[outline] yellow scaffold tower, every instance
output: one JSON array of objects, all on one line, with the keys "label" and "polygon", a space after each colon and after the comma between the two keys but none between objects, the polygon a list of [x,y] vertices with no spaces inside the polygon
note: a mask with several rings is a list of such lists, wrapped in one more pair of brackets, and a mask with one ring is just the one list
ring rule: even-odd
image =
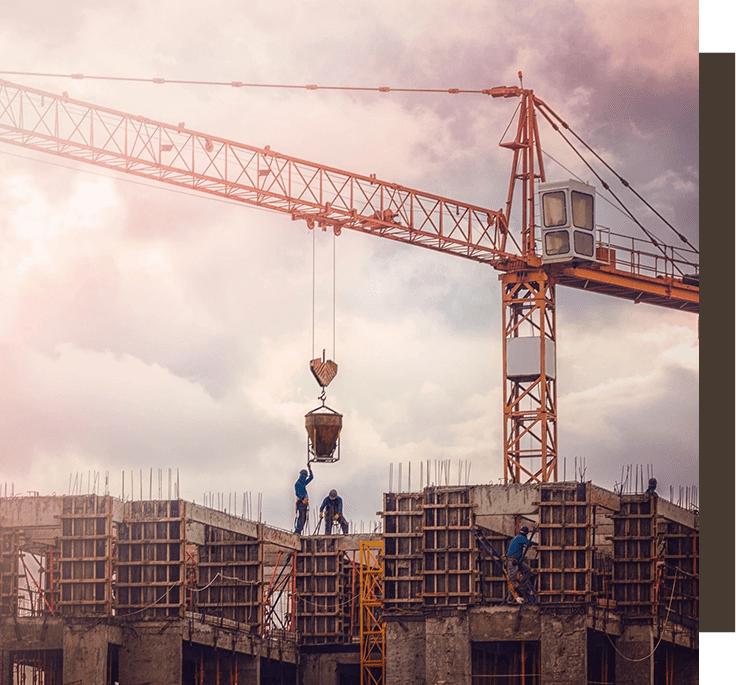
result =
[{"label": "yellow scaffold tower", "polygon": [[372,541],[360,540],[360,635],[361,685],[384,685],[385,651],[385,625],[382,619],[383,595],[383,541]]}]

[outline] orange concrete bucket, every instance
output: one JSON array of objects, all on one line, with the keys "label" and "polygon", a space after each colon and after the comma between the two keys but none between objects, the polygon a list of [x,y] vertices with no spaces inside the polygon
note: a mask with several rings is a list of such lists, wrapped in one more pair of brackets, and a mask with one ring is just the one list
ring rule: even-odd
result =
[{"label": "orange concrete bucket", "polygon": [[333,462],[339,460],[339,438],[342,427],[342,415],[323,405],[305,415],[305,424],[308,436],[308,447],[310,459],[317,462]]}]

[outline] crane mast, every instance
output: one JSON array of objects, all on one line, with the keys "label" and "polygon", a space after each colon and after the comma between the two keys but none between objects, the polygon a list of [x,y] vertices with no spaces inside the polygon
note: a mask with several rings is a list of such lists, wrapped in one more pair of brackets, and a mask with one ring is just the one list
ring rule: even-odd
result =
[{"label": "crane mast", "polygon": [[[502,86],[486,91],[494,98],[520,97],[515,138],[500,144],[514,153],[505,209],[492,210],[380,180],[373,174],[357,174],[226,139],[69,98],[67,94],[60,95],[0,80],[0,142],[30,149],[250,205],[289,214],[293,220],[304,220],[310,229],[353,230],[486,263],[501,271],[503,315],[504,478],[506,482],[557,481],[556,284],[664,307],[697,313],[699,296],[697,265],[673,247],[651,252],[611,233],[598,234],[595,262],[576,261],[546,265],[536,251],[535,185],[546,180],[536,110],[545,104],[528,89]],[[516,189],[521,184],[520,243],[508,228]],[[676,274],[684,267],[696,270],[693,279]]]}]

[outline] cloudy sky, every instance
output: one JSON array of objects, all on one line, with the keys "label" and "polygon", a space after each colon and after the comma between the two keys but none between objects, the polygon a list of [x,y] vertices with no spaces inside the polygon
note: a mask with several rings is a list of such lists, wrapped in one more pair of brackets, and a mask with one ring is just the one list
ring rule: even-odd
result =
[{"label": "cloudy sky", "polygon": [[[336,487],[356,528],[376,518],[393,463],[393,485],[411,469],[416,489],[420,462],[450,459],[455,483],[459,461],[470,467],[470,482],[498,482],[502,476],[501,295],[497,272],[489,266],[348,231],[335,239],[282,215],[203,197],[6,145],[0,145],[0,229],[3,245],[0,278],[0,486],[16,493],[67,494],[71,480],[99,473],[113,494],[140,490],[158,492],[158,473],[179,472],[181,497],[201,503],[207,492],[234,498],[240,514],[243,493],[251,493],[254,510],[261,492],[265,521],[288,529],[293,523],[293,482],[306,460],[304,414],[320,404],[308,364],[314,351],[338,362],[339,374],[327,390],[328,405],[345,415],[340,462],[315,466],[312,503]],[[29,0],[6,9],[0,30],[1,78],[86,101],[257,146],[494,209],[505,203],[511,154],[498,146],[517,101],[466,95],[258,89],[12,75],[6,72],[284,84],[469,90],[518,84],[517,74],[697,247],[698,243],[698,3],[687,1],[534,0],[529,2],[283,0],[198,3],[162,0],[106,2]],[[575,461],[585,464],[585,478],[612,489],[627,465],[651,465],[663,493],[698,485],[698,317],[558,288],[558,387],[560,462],[571,479]],[[548,126],[541,126],[549,178],[590,177]],[[643,238],[640,230],[603,202],[599,217],[611,230]],[[632,202],[631,207],[649,230],[670,245],[678,239],[664,224]]]}]

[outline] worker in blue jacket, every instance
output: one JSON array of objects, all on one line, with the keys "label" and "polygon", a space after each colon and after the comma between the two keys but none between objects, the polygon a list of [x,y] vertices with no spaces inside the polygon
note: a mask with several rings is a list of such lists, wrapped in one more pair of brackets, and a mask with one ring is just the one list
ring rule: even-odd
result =
[{"label": "worker in blue jacket", "polygon": [[308,501],[308,495],[306,487],[313,479],[313,475],[310,464],[307,469],[302,469],[298,479],[295,483],[296,509],[296,524],[295,533],[300,534],[306,522],[307,518],[309,502]]},{"label": "worker in blue jacket", "polygon": [[516,585],[524,592],[531,577],[531,568],[524,560],[528,548],[539,543],[530,540],[527,536],[530,533],[528,527],[524,525],[520,528],[520,532],[511,541],[506,553],[506,569],[509,576]]},{"label": "worker in blue jacket", "polygon": [[343,534],[347,534],[349,528],[348,523],[343,515],[343,502],[341,497],[339,497],[336,490],[332,489],[322,503],[320,509],[320,518],[325,517],[325,534],[330,536],[332,529],[333,523],[340,525]]}]

